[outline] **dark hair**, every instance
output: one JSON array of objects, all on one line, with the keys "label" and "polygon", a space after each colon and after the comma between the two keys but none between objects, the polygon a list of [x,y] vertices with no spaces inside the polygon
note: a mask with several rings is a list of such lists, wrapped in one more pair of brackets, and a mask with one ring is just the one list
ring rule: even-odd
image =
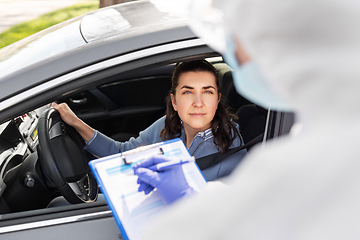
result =
[{"label": "dark hair", "polygon": [[[173,108],[170,95],[171,94],[175,95],[177,87],[179,83],[179,78],[183,73],[190,72],[209,72],[213,74],[216,80],[216,84],[218,89],[218,94],[220,93],[221,87],[220,81],[217,75],[217,71],[210,63],[205,60],[197,60],[193,61],[185,62],[179,64],[175,69],[173,73],[172,80],[172,85],[166,100],[166,110],[165,127],[160,131],[160,136],[164,141],[172,139],[181,135],[181,122],[180,118],[178,114]],[[237,119],[236,115],[229,113],[226,109],[222,100],[221,99],[213,119],[211,123],[211,127],[214,138],[214,142],[221,152],[227,151],[228,149],[239,134],[237,129],[232,121]]]}]

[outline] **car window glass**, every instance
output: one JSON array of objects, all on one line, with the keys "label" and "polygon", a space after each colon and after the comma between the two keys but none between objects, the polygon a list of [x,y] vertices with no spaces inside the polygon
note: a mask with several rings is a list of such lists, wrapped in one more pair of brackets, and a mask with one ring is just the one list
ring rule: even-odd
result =
[{"label": "car window glass", "polygon": [[37,34],[24,39],[1,50],[0,51],[0,78],[13,72],[42,60],[58,54],[78,47],[86,43],[85,42],[80,34],[79,27],[79,19],[74,19],[66,22],[44,31],[42,34]]}]

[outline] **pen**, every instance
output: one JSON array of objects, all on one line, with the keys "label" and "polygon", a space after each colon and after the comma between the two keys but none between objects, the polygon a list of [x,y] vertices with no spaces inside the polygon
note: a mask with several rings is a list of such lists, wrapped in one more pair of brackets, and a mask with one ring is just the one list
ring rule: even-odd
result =
[{"label": "pen", "polygon": [[157,164],[150,167],[148,169],[155,171],[162,171],[170,169],[179,165],[181,165],[187,163],[194,162],[195,160],[194,156],[184,160],[174,160]]}]

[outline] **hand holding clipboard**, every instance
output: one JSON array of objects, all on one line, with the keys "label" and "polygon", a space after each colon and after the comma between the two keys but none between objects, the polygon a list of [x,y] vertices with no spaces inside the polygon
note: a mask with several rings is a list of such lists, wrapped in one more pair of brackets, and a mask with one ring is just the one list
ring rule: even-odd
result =
[{"label": "hand holding clipboard", "polygon": [[[139,186],[137,182],[138,176],[134,174],[133,166],[154,156],[158,157],[161,155],[173,161],[177,160],[188,159],[191,157],[181,139],[174,139],[169,141],[164,142],[139,148],[126,152],[90,161],[89,165],[96,178],[108,204],[112,212],[124,239],[129,239],[134,240],[143,239],[143,235],[147,232],[149,224],[158,212],[159,212],[167,205],[159,193],[159,189],[151,190],[147,195],[142,192],[138,192]],[[198,191],[206,185],[206,181],[195,162],[179,165],[181,167],[185,181],[192,191]],[[158,174],[166,172],[161,172],[154,172]],[[168,171],[177,170],[175,168]]]}]

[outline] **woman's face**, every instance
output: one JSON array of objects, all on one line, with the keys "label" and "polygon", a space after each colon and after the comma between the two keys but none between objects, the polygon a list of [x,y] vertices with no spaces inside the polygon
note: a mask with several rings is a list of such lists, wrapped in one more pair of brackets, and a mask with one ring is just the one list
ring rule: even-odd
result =
[{"label": "woman's face", "polygon": [[191,133],[193,134],[207,129],[211,127],[211,122],[213,119],[220,100],[220,94],[218,93],[218,89],[216,85],[216,80],[213,74],[209,72],[188,72],[180,74],[179,83],[176,89],[175,96],[171,94],[172,105],[175,111],[177,111],[179,116],[183,122],[186,133]]}]

